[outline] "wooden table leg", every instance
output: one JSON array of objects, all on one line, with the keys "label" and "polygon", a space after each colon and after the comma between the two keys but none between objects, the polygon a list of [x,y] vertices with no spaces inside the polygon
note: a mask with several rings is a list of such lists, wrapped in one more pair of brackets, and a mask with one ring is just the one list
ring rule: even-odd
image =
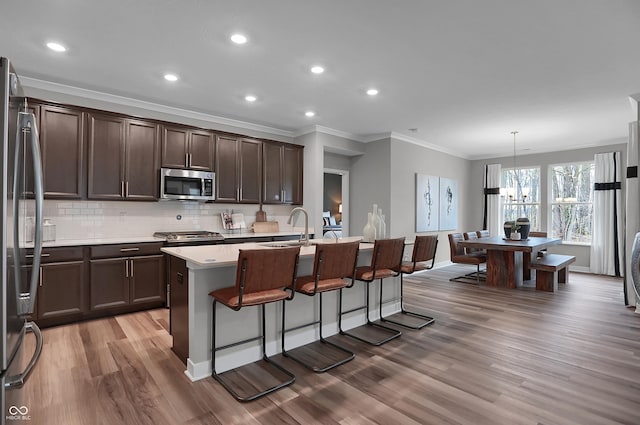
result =
[{"label": "wooden table leg", "polygon": [[487,250],[487,285],[508,288],[515,288],[522,285],[522,267],[523,259],[522,252],[494,250]]},{"label": "wooden table leg", "polygon": [[523,280],[531,280],[531,270],[530,266],[531,262],[532,254],[531,252],[523,252]]}]

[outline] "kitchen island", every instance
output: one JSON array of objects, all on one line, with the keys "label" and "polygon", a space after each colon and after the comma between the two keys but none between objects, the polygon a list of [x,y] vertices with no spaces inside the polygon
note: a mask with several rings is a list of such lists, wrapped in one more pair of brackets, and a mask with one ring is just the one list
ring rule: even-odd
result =
[{"label": "kitchen island", "polygon": [[[173,350],[187,365],[186,375],[193,381],[211,376],[211,347],[212,301],[208,294],[213,290],[235,285],[236,267],[239,249],[276,249],[277,243],[245,243],[239,244],[211,245],[161,248],[169,257],[169,269],[171,289],[171,333],[174,339]],[[217,337],[219,346],[258,335],[260,323],[258,307],[247,307],[234,311],[223,306],[218,306],[218,316]],[[260,359],[259,342],[235,347],[218,354],[215,361],[219,373]],[[318,305],[314,298],[296,294],[287,306],[287,329],[308,322],[318,315]],[[271,303],[266,307],[266,345],[268,355],[280,353],[280,331],[281,303]],[[325,324],[323,330],[324,335],[338,334],[338,293],[329,293],[325,296],[324,307]],[[301,246],[298,276],[312,274],[316,243],[335,243],[335,239],[315,239],[310,246]],[[318,330],[311,327],[288,333],[286,349],[298,347],[319,339]],[[356,282],[352,288],[345,289],[343,294],[344,310],[364,305],[364,291],[362,282]],[[361,310],[343,316],[343,329],[349,329],[365,323],[365,312]],[[373,243],[361,243],[357,265],[370,265]],[[370,314],[371,318],[378,318],[378,281],[371,289]],[[399,297],[399,285],[393,285],[386,281],[384,288],[384,300]],[[400,310],[399,302],[392,302],[384,305],[384,315],[392,314]],[[359,236],[339,240],[344,241],[360,240]]]}]

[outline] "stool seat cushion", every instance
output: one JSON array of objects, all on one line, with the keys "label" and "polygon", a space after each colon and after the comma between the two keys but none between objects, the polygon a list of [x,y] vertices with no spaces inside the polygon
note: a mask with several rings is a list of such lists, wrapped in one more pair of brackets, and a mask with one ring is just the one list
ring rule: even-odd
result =
[{"label": "stool seat cushion", "polygon": [[[317,292],[323,292],[341,289],[346,287],[350,284],[347,280],[339,278],[329,279],[319,280],[318,283]],[[315,280],[314,276],[303,276],[297,278],[296,285],[296,291],[309,295],[313,295],[315,292]]]},{"label": "stool seat cushion", "polygon": [[[247,306],[258,305],[278,301],[289,298],[289,293],[282,289],[270,289],[257,292],[247,293],[243,295],[242,306]],[[235,287],[229,287],[210,292],[209,295],[218,301],[232,308],[237,308],[239,305],[239,297]]]},{"label": "stool seat cushion", "polygon": [[375,271],[375,278],[374,276],[374,272],[371,267],[368,266],[356,267],[356,279],[363,281],[372,281],[375,279],[380,279],[397,276],[398,274],[397,272],[391,269],[379,269]]},{"label": "stool seat cushion", "polygon": [[425,262],[419,262],[415,264],[415,268],[413,262],[403,262],[401,266],[401,272],[405,274],[410,274],[417,271],[426,270],[430,269],[429,265]]}]

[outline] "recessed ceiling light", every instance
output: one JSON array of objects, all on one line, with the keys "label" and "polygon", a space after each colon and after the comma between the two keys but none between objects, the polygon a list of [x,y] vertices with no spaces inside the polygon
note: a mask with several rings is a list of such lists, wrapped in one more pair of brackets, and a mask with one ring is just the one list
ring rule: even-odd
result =
[{"label": "recessed ceiling light", "polygon": [[253,102],[257,100],[257,97],[252,95],[247,95],[246,97],[245,95],[245,100],[249,102]]},{"label": "recessed ceiling light", "polygon": [[316,65],[311,68],[311,72],[315,74],[321,74],[324,72],[324,68],[321,66]]},{"label": "recessed ceiling light", "polygon": [[315,112],[311,111],[306,111],[305,114],[305,116],[310,117],[311,117],[315,116]]},{"label": "recessed ceiling light", "polygon": [[66,47],[58,43],[54,42],[49,42],[48,44],[47,42],[47,47],[57,52],[62,52],[66,51]]},{"label": "recessed ceiling light", "polygon": [[237,44],[245,44],[247,41],[247,37],[241,34],[233,34],[230,38],[232,42],[236,43]]},{"label": "recessed ceiling light", "polygon": [[172,74],[165,74],[164,76],[165,80],[172,82],[174,82],[178,80],[178,77],[176,75]]},{"label": "recessed ceiling light", "polygon": [[374,96],[378,94],[378,90],[374,88],[369,88],[366,93],[370,96]]}]

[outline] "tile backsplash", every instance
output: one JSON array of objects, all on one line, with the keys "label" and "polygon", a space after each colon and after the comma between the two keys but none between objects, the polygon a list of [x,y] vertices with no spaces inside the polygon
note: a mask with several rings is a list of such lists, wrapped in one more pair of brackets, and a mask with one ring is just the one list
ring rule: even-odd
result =
[{"label": "tile backsplash", "polygon": [[[157,231],[205,230],[222,232],[221,213],[225,211],[244,214],[246,224],[249,228],[255,220],[255,215],[259,205],[215,204],[175,201],[145,202],[91,201],[67,201],[45,200],[43,211],[44,218],[56,225],[56,239],[75,239],[150,236]],[[268,205],[263,207],[269,221],[279,221],[280,230],[289,230],[293,228],[287,222],[292,206],[280,206]]]}]

